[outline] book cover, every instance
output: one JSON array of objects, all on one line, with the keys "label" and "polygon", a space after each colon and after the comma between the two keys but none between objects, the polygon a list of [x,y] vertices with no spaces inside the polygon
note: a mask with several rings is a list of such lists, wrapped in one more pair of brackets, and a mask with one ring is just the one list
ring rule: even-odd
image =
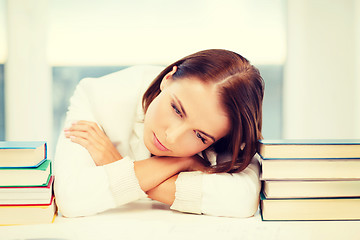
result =
[{"label": "book cover", "polygon": [[267,199],[262,193],[260,203],[261,215],[263,220],[274,220],[283,221],[294,220],[298,221],[311,220],[360,220],[360,198],[321,198],[291,199]]},{"label": "book cover", "polygon": [[309,140],[304,139],[298,140],[259,140],[259,153],[263,159],[273,159],[302,158],[360,158],[360,139],[339,139],[333,140],[329,139],[317,140],[313,139]]},{"label": "book cover", "polygon": [[47,159],[42,164],[35,168],[4,168],[0,169],[0,186],[27,186],[42,185],[47,183],[48,179],[51,174],[51,161]]},{"label": "book cover", "polygon": [[15,167],[22,167],[26,168],[31,167],[36,167],[40,165],[47,157],[47,143],[43,141],[0,141],[0,168]]},{"label": "book cover", "polygon": [[48,184],[45,186],[36,186],[14,187],[0,187],[0,205],[33,205],[44,204],[49,203],[53,194],[53,186],[54,176],[50,176],[48,180]]},{"label": "book cover", "polygon": [[41,224],[52,223],[55,218],[57,210],[54,197],[53,196],[51,200],[48,204],[28,205],[0,205],[0,225],[11,225],[32,224]]}]

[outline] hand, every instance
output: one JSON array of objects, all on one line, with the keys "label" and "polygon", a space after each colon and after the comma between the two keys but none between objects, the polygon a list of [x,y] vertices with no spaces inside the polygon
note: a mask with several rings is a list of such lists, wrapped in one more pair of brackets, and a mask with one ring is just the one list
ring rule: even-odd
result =
[{"label": "hand", "polygon": [[73,142],[79,144],[88,150],[96,165],[99,166],[111,163],[123,158],[106,135],[98,126],[95,122],[83,121],[79,121],[74,123],[73,123],[71,127],[64,130],[66,138],[68,138]]}]

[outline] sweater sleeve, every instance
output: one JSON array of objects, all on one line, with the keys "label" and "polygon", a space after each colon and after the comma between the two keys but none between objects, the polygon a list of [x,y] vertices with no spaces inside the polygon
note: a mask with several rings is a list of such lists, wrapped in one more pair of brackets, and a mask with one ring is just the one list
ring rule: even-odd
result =
[{"label": "sweater sleeve", "polygon": [[[62,131],[58,140],[54,162],[55,185],[54,188],[57,204],[61,213],[65,216],[70,217],[83,216],[95,214],[138,199],[147,195],[142,191],[136,178],[132,159],[128,157],[110,164],[102,166],[96,166],[87,150],[80,145],[72,142],[63,135]],[[92,112],[85,89],[86,79],[80,82],[71,100],[65,122],[65,126],[69,126],[73,121],[80,120],[96,121]]]},{"label": "sweater sleeve", "polygon": [[216,216],[237,217],[249,217],[254,215],[258,208],[259,202],[260,183],[259,176],[260,167],[257,158],[254,157],[251,163],[245,170],[239,173],[234,173],[206,174],[198,172],[181,172],[176,182],[176,187],[175,200],[171,208],[182,212],[199,213]]}]

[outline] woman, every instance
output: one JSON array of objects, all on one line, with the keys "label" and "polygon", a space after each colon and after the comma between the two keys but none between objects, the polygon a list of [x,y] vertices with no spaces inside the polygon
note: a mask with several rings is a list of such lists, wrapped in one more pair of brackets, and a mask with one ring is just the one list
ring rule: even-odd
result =
[{"label": "woman", "polygon": [[[176,211],[223,216],[249,217],[255,213],[258,206],[260,186],[258,161],[255,157],[257,142],[261,137],[262,107],[264,84],[258,70],[239,54],[225,50],[214,49],[202,51],[188,56],[163,69],[149,66],[133,67],[96,79],[85,79],[80,82],[76,89],[67,114],[64,132],[59,139],[55,159],[55,193],[59,210],[67,217],[91,215],[146,197],[168,204]],[[155,79],[149,86],[149,80]]]}]

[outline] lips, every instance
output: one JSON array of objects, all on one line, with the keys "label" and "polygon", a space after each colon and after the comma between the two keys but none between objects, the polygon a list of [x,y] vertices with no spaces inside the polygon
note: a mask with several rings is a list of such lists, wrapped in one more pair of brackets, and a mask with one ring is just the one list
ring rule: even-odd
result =
[{"label": "lips", "polygon": [[154,133],[154,135],[153,140],[154,144],[158,150],[163,151],[169,151],[169,149],[168,149],[163,145],[162,144],[158,139]]}]

